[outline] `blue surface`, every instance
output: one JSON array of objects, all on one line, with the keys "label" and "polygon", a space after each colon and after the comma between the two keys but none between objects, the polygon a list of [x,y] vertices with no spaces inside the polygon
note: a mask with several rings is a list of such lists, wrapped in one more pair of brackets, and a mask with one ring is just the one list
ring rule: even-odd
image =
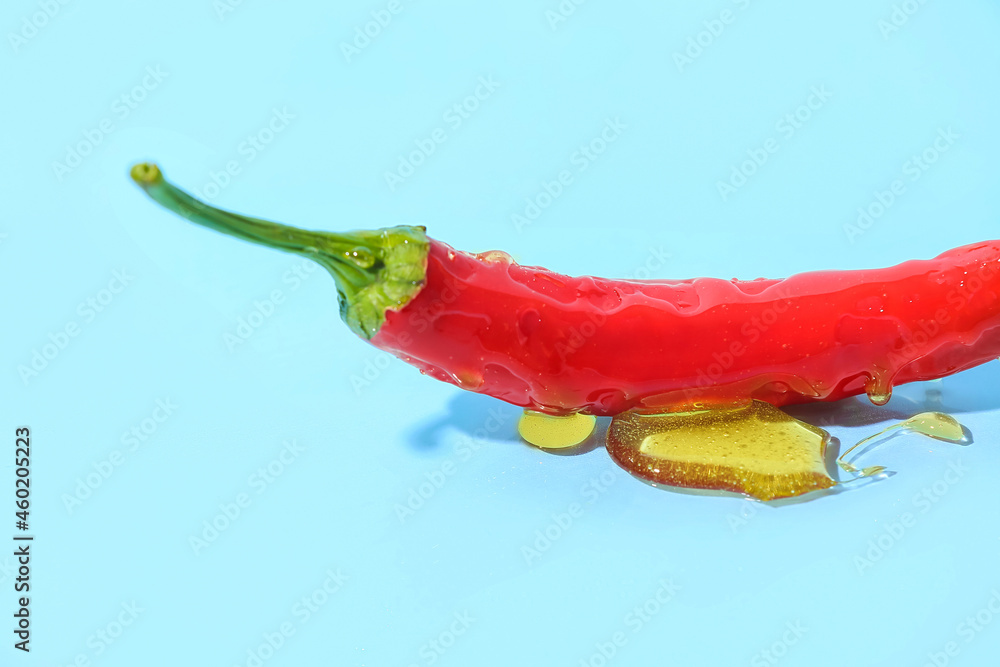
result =
[{"label": "blue surface", "polygon": [[[127,178],[134,161],[155,158],[173,181],[229,208],[306,227],[342,229],[425,223],[435,237],[467,250],[505,249],[520,261],[570,273],[667,278],[784,276],[809,269],[879,267],[997,235],[999,9],[994,2],[691,3],[421,2],[264,3],[229,0],[148,4],[14,0],[3,5],[0,87],[5,92],[0,271],[3,325],[2,430],[12,451],[16,425],[32,427],[33,637],[29,656],[14,650],[7,626],[0,664],[62,665],[687,665],[994,665],[1000,639],[1000,531],[996,477],[1000,469],[1000,389],[996,362],[934,384],[903,387],[884,410],[857,400],[795,414],[826,427],[845,445],[927,407],[955,413],[975,437],[965,448],[904,436],[867,457],[899,474],[846,493],[778,506],[652,489],[617,469],[602,449],[556,457],[518,443],[513,407],[436,382],[361,342],[338,320],[333,281],[294,258],[199,229],[155,207]],[[0,555],[0,608],[12,627],[14,559]],[[384,175],[429,140],[435,151],[391,187]],[[5,453],[0,496],[10,515],[14,471]],[[360,49],[343,48],[379,16],[385,24]],[[242,319],[260,324],[243,343],[231,343]],[[36,352],[50,356],[36,375],[21,376]]]}]

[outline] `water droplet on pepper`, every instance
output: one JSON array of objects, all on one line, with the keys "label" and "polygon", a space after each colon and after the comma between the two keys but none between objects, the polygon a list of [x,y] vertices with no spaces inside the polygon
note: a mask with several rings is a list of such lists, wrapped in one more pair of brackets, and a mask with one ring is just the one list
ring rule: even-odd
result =
[{"label": "water droplet on pepper", "polygon": [[506,264],[514,264],[512,256],[503,251],[495,250],[476,254],[476,257],[484,262]]},{"label": "water droplet on pepper", "polygon": [[362,247],[358,247],[344,253],[344,257],[359,267],[365,269],[372,267],[375,262],[375,255],[369,250]]},{"label": "water droplet on pepper", "polygon": [[463,389],[470,391],[476,391],[482,387],[485,382],[483,376],[479,373],[475,371],[467,371],[453,374],[452,377],[456,385]]}]

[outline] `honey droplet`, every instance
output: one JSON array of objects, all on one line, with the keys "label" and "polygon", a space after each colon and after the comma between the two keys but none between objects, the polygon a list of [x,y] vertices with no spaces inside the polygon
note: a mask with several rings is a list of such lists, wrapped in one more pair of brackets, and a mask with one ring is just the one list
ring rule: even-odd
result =
[{"label": "honey droplet", "polygon": [[628,412],[613,417],[607,440],[607,450],[617,463],[634,475],[651,482],[678,487],[730,491],[765,500],[796,496],[833,486],[837,483],[827,474],[824,457],[829,435],[823,430],[797,420],[767,403],[754,400],[749,406],[651,415]]},{"label": "honey droplet", "polygon": [[870,401],[877,406],[882,406],[888,403],[891,398],[891,391],[883,393],[881,392],[868,392],[867,395]]},{"label": "honey droplet", "polygon": [[876,369],[870,376],[865,386],[865,391],[869,399],[874,405],[879,406],[887,404],[891,398],[892,394],[892,388],[891,379],[887,371]]},{"label": "honey droplet", "polygon": [[596,423],[596,419],[593,415],[575,414],[564,416],[554,416],[525,409],[518,423],[518,432],[524,440],[533,445],[542,449],[558,449],[576,446],[586,440],[594,430]]},{"label": "honey droplet", "polygon": [[962,442],[965,437],[964,431],[960,423],[953,416],[938,412],[925,412],[914,416],[904,421],[901,425],[909,430],[937,439],[952,442]]}]

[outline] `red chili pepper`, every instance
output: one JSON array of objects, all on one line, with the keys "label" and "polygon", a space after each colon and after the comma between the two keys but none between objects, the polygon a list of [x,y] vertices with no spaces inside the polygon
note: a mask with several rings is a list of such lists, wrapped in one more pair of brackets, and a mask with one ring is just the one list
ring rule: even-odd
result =
[{"label": "red chili pepper", "polygon": [[895,384],[943,377],[1000,356],[1000,240],[953,249],[931,260],[914,260],[887,269],[804,273],[782,280],[725,280],[704,278],[682,281],[631,281],[565,276],[537,267],[519,266],[503,253],[466,254],[423,235],[423,228],[401,228],[346,234],[308,232],[212,209],[166,183],[154,165],[137,165],[132,176],[159,202],[192,220],[241,237],[302,254],[323,263],[337,279],[345,320],[359,335],[440,380],[547,414],[615,415],[633,409],[651,412],[742,403],[751,397],[774,405],[833,400],[866,392],[875,404],[886,403]]},{"label": "red chili pepper", "polygon": [[749,397],[778,406],[809,401],[828,401],[866,392],[876,405],[887,402],[894,384],[938,378],[988,361],[1000,355],[1000,242],[986,242],[955,249],[927,261],[911,261],[887,269],[804,273],[782,280],[615,281],[589,277],[567,277],[535,267],[522,267],[499,254],[470,255],[431,240],[425,287],[401,311],[391,312],[371,342],[437,378],[523,407],[554,414],[580,411],[597,415],[612,415],[636,408],[652,411],[744,402]]}]

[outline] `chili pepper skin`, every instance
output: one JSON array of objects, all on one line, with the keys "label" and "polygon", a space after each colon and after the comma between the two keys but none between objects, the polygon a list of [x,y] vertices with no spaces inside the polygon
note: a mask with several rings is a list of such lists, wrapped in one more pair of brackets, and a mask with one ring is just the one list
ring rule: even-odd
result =
[{"label": "chili pepper skin", "polygon": [[727,280],[704,278],[680,281],[621,281],[560,275],[541,268],[516,265],[504,252],[464,253],[423,235],[423,228],[401,228],[344,234],[309,232],[213,209],[166,183],[154,165],[136,165],[132,176],[158,202],[194,221],[243,238],[304,255],[325,265],[337,281],[345,321],[363,338],[438,379],[546,414],[614,415],[630,410],[655,412],[741,405],[754,398],[776,406],[813,401],[829,401],[866,392],[877,405],[888,401],[893,385],[949,375],[1000,356],[1000,240],[953,249],[931,260],[914,260],[886,269],[803,273],[783,280]]},{"label": "chili pepper skin", "polygon": [[878,405],[888,400],[892,385],[941,377],[1000,357],[1000,240],[953,249],[932,260],[907,262],[887,269],[804,273],[782,280],[614,281],[591,277],[566,277],[535,267],[518,266],[501,253],[467,254],[431,240],[425,286],[401,311],[391,312],[371,342],[441,380],[541,412],[563,414],[579,411],[596,415],[614,415],[633,409],[649,412],[740,404],[752,397],[776,406],[813,401],[830,401],[866,392]]}]

